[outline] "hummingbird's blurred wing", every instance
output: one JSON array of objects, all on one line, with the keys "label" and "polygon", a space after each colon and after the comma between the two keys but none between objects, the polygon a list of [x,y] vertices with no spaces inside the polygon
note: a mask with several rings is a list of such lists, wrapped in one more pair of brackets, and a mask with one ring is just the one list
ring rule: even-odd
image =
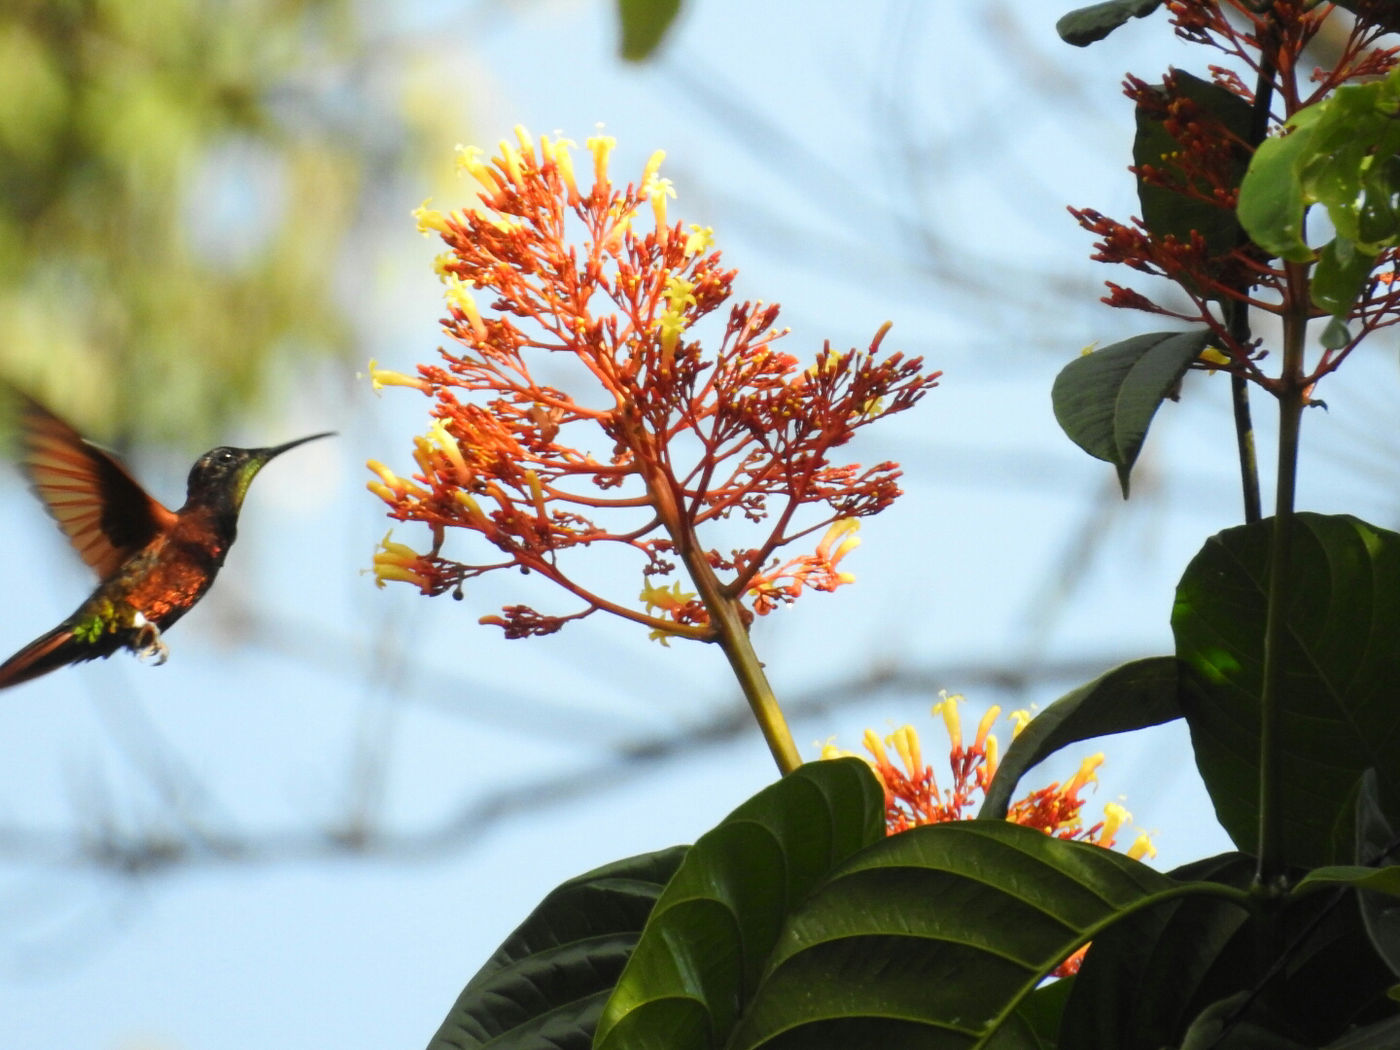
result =
[{"label": "hummingbird's blurred wing", "polygon": [[20,426],[23,449],[22,465],[35,491],[85,562],[104,580],[113,575],[128,557],[174,523],[176,515],[150,496],[114,458],[83,439],[71,426],[25,396]]}]

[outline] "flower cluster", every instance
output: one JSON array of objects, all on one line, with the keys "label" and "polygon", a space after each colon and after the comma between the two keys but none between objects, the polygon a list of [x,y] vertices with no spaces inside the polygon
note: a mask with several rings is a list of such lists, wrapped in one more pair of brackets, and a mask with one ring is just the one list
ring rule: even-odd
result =
[{"label": "flower cluster", "polygon": [[[951,745],[949,753],[950,781],[940,789],[934,769],[924,762],[918,734],[912,726],[904,725],[882,740],[873,730],[866,730],[862,744],[871,757],[865,758],[884,787],[887,834],[894,834],[919,826],[973,817],[997,769],[998,742],[991,730],[1002,712],[999,706],[990,707],[979,722],[972,745],[964,746],[958,705],[965,698],[943,692],[932,713],[942,716]],[[1083,790],[1097,781],[1096,770],[1105,761],[1102,752],[1087,757],[1073,776],[1063,784],[1057,782],[1031,792],[1008,807],[1007,820],[1059,837],[1112,848],[1123,825],[1132,821],[1131,814],[1117,801],[1104,805],[1104,818],[1086,828],[1081,815]],[[1063,977],[1077,973],[1089,946],[1085,944],[1056,968],[1050,976]],[[1135,859],[1157,855],[1148,833],[1139,833],[1125,854]],[[1013,739],[1031,718],[1025,710],[1010,713]],[[830,743],[823,748],[823,759],[851,756]],[[889,750],[896,754],[898,763],[891,760]]]},{"label": "flower cluster", "polygon": [[[1129,76],[1123,91],[1136,104],[1140,144],[1147,128],[1155,129],[1170,143],[1157,160],[1133,166],[1143,201],[1143,216],[1124,224],[1089,208],[1068,209],[1081,226],[1095,236],[1093,260],[1123,265],[1173,283],[1190,304],[1171,307],[1137,290],[1109,281],[1105,304],[1168,316],[1210,327],[1216,349],[1196,367],[1229,371],[1274,392],[1278,382],[1260,369],[1260,345],[1232,318],[1246,307],[1280,315],[1294,308],[1299,289],[1286,264],[1250,242],[1234,220],[1240,184],[1259,136],[1348,81],[1385,75],[1396,63],[1398,48],[1376,46],[1387,25],[1360,6],[1330,67],[1313,70],[1311,91],[1301,92],[1293,75],[1298,58],[1331,13],[1332,5],[1280,0],[1263,5],[1237,0],[1169,0],[1166,7],[1179,38],[1214,48],[1258,80],[1252,88],[1232,69],[1212,65],[1210,85],[1173,70],[1157,86]],[[1356,312],[1363,332],[1400,321],[1400,296],[1386,294],[1373,279]],[[1312,381],[1334,368],[1341,354],[1328,351],[1310,377]],[[1400,256],[1390,250],[1377,260],[1381,272],[1394,267]],[[1262,121],[1250,111],[1257,101],[1275,111]],[[1156,194],[1155,218],[1149,211],[1149,196]]]},{"label": "flower cluster", "polygon": [[[369,488],[388,505],[390,518],[429,525],[433,547],[422,554],[387,537],[374,558],[378,581],[408,581],[426,594],[461,593],[463,582],[500,568],[537,574],[570,592],[576,609],[556,616],[519,604],[485,619],[515,637],[546,633],[602,609],[646,625],[656,635],[713,640],[717,604],[731,604],[745,618],[768,612],[810,589],[832,590],[853,578],[838,565],[855,545],[857,519],[879,512],[900,494],[896,463],[864,468],[831,460],[860,427],[914,405],[938,380],[916,359],[880,354],[883,327],[866,350],[839,353],[826,346],[807,367],[778,348],[777,306],[746,302],[728,305],[736,272],[723,267],[708,229],[668,221],[672,185],[659,174],[662,153],[654,154],[637,181],[618,187],[608,173],[613,140],[600,136],[587,140],[591,187],[576,179],[573,143],[533,138],[517,128],[518,143],[503,143],[490,161],[474,148],[460,151],[460,166],[480,187],[476,206],[448,213],[419,208],[419,227],[447,245],[436,264],[448,308],[442,327],[455,343],[411,376],[370,365],[374,384],[412,387],[434,399],[428,433],[415,439],[413,474],[406,477],[375,461]],[[630,554],[642,582],[640,606],[589,583],[572,552],[601,546]],[[465,554],[442,550],[450,528],[485,541]],[[780,559],[778,550],[811,535],[821,538],[813,552]],[[759,527],[759,537],[732,547],[715,542]]]},{"label": "flower cluster", "polygon": [[[998,742],[991,730],[1002,713],[999,706],[990,707],[979,723],[972,744],[964,746],[958,706],[965,698],[942,693],[932,712],[943,719],[951,747],[949,753],[950,778],[946,787],[940,787],[933,767],[925,764],[918,735],[913,727],[905,724],[883,740],[873,730],[866,730],[863,742],[872,768],[885,789],[886,829],[891,835],[918,826],[972,817],[997,769]],[[1007,820],[1065,839],[1089,842],[1106,848],[1114,846],[1121,827],[1132,819],[1125,807],[1113,801],[1104,806],[1104,818],[1086,828],[1081,815],[1083,790],[1097,781],[1096,771],[1105,759],[1101,752],[1086,758],[1076,773],[1063,784],[1057,782],[1030,793],[1009,806]],[[1133,858],[1156,855],[1148,834],[1139,834],[1126,853]],[[1031,719],[1027,711],[1011,712],[1013,738]],[[842,757],[850,754],[829,744],[823,750],[822,758]],[[891,760],[889,750],[896,754],[898,763]]]}]

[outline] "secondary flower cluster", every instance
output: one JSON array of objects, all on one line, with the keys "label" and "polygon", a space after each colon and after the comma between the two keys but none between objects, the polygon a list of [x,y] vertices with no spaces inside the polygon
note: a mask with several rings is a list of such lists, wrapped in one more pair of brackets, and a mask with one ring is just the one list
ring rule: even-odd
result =
[{"label": "secondary flower cluster", "polygon": [[[932,713],[942,716],[951,745],[949,753],[950,781],[941,788],[933,767],[925,763],[918,734],[912,726],[905,725],[883,740],[871,729],[865,732],[863,745],[871,757],[867,759],[885,789],[887,830],[891,835],[918,826],[973,817],[997,769],[998,742],[991,730],[1002,712],[999,706],[990,707],[979,723],[972,744],[964,746],[958,705],[965,698],[944,693]],[[1086,827],[1081,816],[1083,789],[1097,781],[1096,771],[1105,759],[1101,752],[1086,758],[1076,773],[1063,784],[1056,782],[1028,794],[1009,806],[1007,820],[1060,837],[1112,848],[1122,825],[1133,819],[1126,809],[1115,801],[1104,805],[1104,819]],[[1126,853],[1133,858],[1156,855],[1148,834],[1139,834]],[[1014,737],[1030,719],[1028,712],[1018,710],[1010,715]],[[850,754],[829,744],[823,750],[823,759]],[[893,750],[899,762],[891,761],[889,750]]]},{"label": "secondary flower cluster", "polygon": [[[1122,265],[1173,282],[1190,306],[1171,306],[1110,280],[1105,304],[1173,317],[1211,327],[1215,348],[1197,367],[1232,371],[1270,390],[1277,382],[1260,370],[1258,342],[1230,322],[1233,311],[1247,307],[1281,315],[1298,294],[1285,265],[1251,243],[1234,222],[1240,183],[1254,149],[1249,137],[1263,132],[1265,123],[1252,130],[1255,91],[1233,70],[1211,65],[1211,85],[1173,71],[1157,86],[1129,76],[1123,91],[1136,104],[1140,144],[1147,129],[1158,129],[1171,144],[1157,160],[1134,166],[1143,197],[1143,217],[1124,224],[1092,209],[1068,209],[1081,226],[1095,236],[1093,260]],[[1332,12],[1332,5],[1283,0],[1261,5],[1235,0],[1171,0],[1165,5],[1179,38],[1217,49],[1262,81],[1277,112],[1272,116],[1272,127],[1347,81],[1384,75],[1397,63],[1397,48],[1375,46],[1387,30],[1385,20],[1360,4],[1330,68],[1315,69],[1311,94],[1300,95],[1291,72],[1298,58]],[[1396,322],[1400,299],[1373,281],[1356,314],[1364,331]],[[1330,351],[1313,374],[1314,380],[1336,365]],[[1157,219],[1151,222],[1147,194],[1158,193]],[[1398,261],[1393,252],[1379,259],[1382,270]]]},{"label": "secondary flower cluster", "polygon": [[[827,346],[806,365],[778,348],[777,306],[729,302],[736,271],[724,268],[708,229],[668,222],[669,181],[659,176],[662,153],[653,154],[637,181],[619,188],[609,177],[610,137],[588,139],[592,185],[576,180],[573,143],[532,138],[517,128],[518,143],[504,143],[488,162],[477,149],[461,150],[460,166],[480,187],[476,206],[446,214],[423,207],[417,213],[420,227],[445,242],[435,267],[446,288],[445,331],[456,343],[411,376],[370,365],[374,384],[412,387],[435,399],[428,433],[415,439],[413,475],[406,477],[375,461],[369,487],[388,505],[390,518],[429,525],[433,548],[424,553],[386,537],[375,557],[377,580],[410,582],[426,594],[460,593],[464,581],[507,567],[547,578],[573,595],[575,610],[556,616],[519,604],[486,619],[513,637],[551,633],[567,622],[604,609],[648,626],[655,635],[713,639],[716,603],[731,603],[747,618],[791,602],[806,589],[830,591],[852,579],[838,564],[856,544],[857,519],[880,511],[900,494],[898,465],[887,461],[868,468],[832,461],[832,454],[868,423],[911,407],[936,381],[918,359],[881,355],[882,328],[866,350],[838,353]],[[588,583],[575,549],[602,547],[627,552],[642,583],[640,605]],[[442,553],[448,528],[475,534],[486,543],[465,555]],[[810,535],[821,538],[812,552],[779,558],[779,549]],[[750,540],[725,548],[714,540],[746,537]]]},{"label": "secondary flower cluster", "polygon": [[[999,706],[991,706],[980,721],[972,745],[964,746],[958,705],[965,698],[944,692],[932,711],[943,718],[951,746],[949,753],[950,779],[946,787],[940,787],[933,767],[925,764],[918,734],[912,726],[904,725],[882,740],[872,729],[865,732],[862,744],[871,757],[866,759],[885,789],[886,833],[895,834],[919,826],[973,817],[997,769],[998,742],[991,730],[1002,712]],[[1086,827],[1081,816],[1084,789],[1097,781],[1096,770],[1104,761],[1103,753],[1088,756],[1070,779],[1031,792],[1008,807],[1007,820],[1056,836],[1112,848],[1123,825],[1132,821],[1131,814],[1117,801],[1105,804],[1103,819]],[[1135,859],[1156,856],[1148,833],[1139,833],[1125,854]],[[1086,944],[1058,966],[1051,976],[1062,977],[1077,973],[1087,950]],[[1013,738],[1031,720],[1027,711],[1011,712]],[[823,759],[850,756],[848,752],[829,744],[823,748]],[[899,758],[897,763],[890,758],[890,749]]]}]

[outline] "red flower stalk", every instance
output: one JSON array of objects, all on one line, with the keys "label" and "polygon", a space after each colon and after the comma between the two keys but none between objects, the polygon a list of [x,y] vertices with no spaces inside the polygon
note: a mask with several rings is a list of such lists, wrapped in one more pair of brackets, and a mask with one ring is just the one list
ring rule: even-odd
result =
[{"label": "red flower stalk", "polygon": [[[570,142],[533,141],[518,129],[519,146],[504,143],[488,165],[475,150],[462,151],[462,166],[481,186],[477,207],[445,215],[422,207],[419,227],[438,234],[449,250],[437,259],[449,311],[442,325],[456,343],[412,376],[372,368],[376,385],[410,385],[435,399],[429,433],[417,439],[411,480],[371,462],[378,479],[368,484],[398,521],[420,521],[432,529],[433,547],[423,555],[387,540],[374,560],[379,581],[404,580],[429,594],[460,593],[464,582],[500,568],[536,573],[572,594],[576,608],[558,615],[516,604],[484,619],[514,637],[549,633],[602,609],[646,626],[662,641],[673,635],[723,643],[733,663],[748,622],[810,589],[831,590],[853,579],[837,567],[856,541],[857,519],[877,513],[899,496],[897,463],[864,468],[831,458],[863,426],[913,406],[938,379],[917,360],[879,353],[888,325],[861,351],[836,352],[827,345],[807,367],[778,348],[777,305],[731,303],[723,320],[710,318],[729,303],[735,271],[723,267],[708,229],[667,222],[668,181],[657,176],[662,154],[654,154],[638,181],[618,188],[607,174],[612,139],[590,138],[593,186],[583,190],[575,180]],[[585,576],[581,548],[619,550],[633,556],[637,579],[622,594],[606,593]],[[477,534],[487,547],[443,553],[448,528]],[[812,552],[780,559],[778,550],[812,535],[822,537]],[[723,546],[756,529],[758,535],[737,547]]]}]

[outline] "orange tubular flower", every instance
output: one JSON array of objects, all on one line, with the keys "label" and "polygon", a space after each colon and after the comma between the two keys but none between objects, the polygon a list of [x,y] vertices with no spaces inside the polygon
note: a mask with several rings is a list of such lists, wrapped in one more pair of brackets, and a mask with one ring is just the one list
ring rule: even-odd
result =
[{"label": "orange tubular flower", "polygon": [[[448,247],[435,266],[446,287],[444,330],[456,342],[413,376],[375,369],[375,383],[419,389],[434,399],[432,426],[413,451],[417,471],[405,478],[376,462],[370,489],[388,505],[390,518],[427,523],[435,532],[432,550],[411,559],[400,549],[379,553],[379,579],[409,581],[429,593],[459,592],[465,580],[508,567],[548,578],[574,596],[575,610],[552,616],[520,604],[485,619],[515,637],[551,633],[567,622],[605,609],[647,626],[655,635],[715,640],[717,609],[732,606],[744,621],[793,600],[806,589],[832,590],[853,578],[837,566],[855,545],[856,519],[879,512],[900,494],[896,463],[863,468],[830,459],[859,428],[914,404],[937,382],[918,359],[880,355],[883,327],[865,351],[821,351],[810,368],[777,348],[777,306],[729,302],[735,272],[723,267],[708,230],[666,223],[670,182],[658,176],[662,154],[653,155],[639,181],[619,188],[608,175],[612,139],[589,139],[591,189],[578,184],[570,142],[534,141],[520,129],[488,163],[477,150],[462,151],[461,165],[481,190],[474,208],[446,213],[419,208],[419,227]],[[573,551],[603,544],[633,553],[643,589],[639,606],[636,581],[605,597],[580,580]],[[751,545],[723,551],[700,534],[733,534],[741,522],[764,527]],[[486,544],[450,557],[440,549],[448,528],[478,535]],[[782,561],[778,549],[809,536],[823,537],[813,553]]]}]

